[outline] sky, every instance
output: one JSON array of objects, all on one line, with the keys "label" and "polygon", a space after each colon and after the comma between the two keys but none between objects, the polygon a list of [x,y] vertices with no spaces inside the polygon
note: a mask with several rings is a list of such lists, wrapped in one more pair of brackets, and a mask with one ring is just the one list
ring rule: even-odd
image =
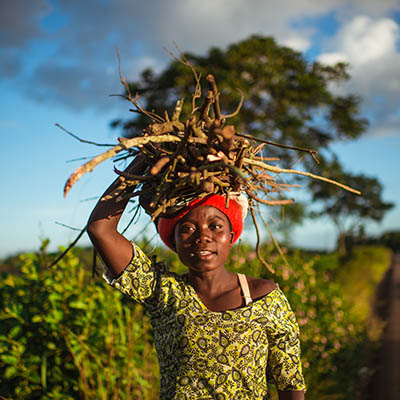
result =
[{"label": "sky", "polygon": [[[120,51],[123,75],[133,81],[146,66],[160,72],[172,59],[164,48],[173,49],[176,42],[182,50],[203,54],[212,46],[224,47],[255,34],[274,37],[279,44],[289,46],[304,53],[309,61],[317,60],[329,64],[341,61],[349,62],[351,78],[347,84],[331,89],[343,93],[355,93],[362,98],[361,114],[370,120],[368,131],[356,141],[338,143],[333,146],[347,170],[377,177],[384,186],[383,199],[396,204],[380,224],[368,224],[368,233],[376,235],[388,230],[400,230],[399,183],[400,161],[400,0],[282,0],[278,1],[266,0],[166,0],[162,1],[112,0],[1,0],[0,6],[0,132],[2,143],[0,154],[2,185],[0,204],[2,231],[0,243],[0,257],[38,249],[43,238],[51,238],[50,251],[69,244],[78,232],[62,225],[78,229],[84,226],[96,200],[114,178],[111,162],[101,165],[78,182],[67,197],[63,199],[63,186],[69,175],[85,161],[81,157],[91,157],[101,152],[100,148],[79,142],[56,127],[57,122],[83,139],[103,143],[114,143],[121,133],[110,127],[111,120],[129,117],[129,104],[112,95],[124,92],[119,80],[116,45]],[[308,222],[294,229],[292,236],[295,243],[304,247],[333,248],[336,235],[334,227],[327,219]],[[153,235],[144,218],[140,220],[141,230]],[[79,245],[88,245],[88,240],[84,236]],[[133,237],[134,231],[128,231],[128,236]]]}]

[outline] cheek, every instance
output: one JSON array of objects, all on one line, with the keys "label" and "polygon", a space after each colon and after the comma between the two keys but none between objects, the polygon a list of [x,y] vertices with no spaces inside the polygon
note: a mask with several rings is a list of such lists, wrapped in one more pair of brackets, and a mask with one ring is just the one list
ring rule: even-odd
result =
[{"label": "cheek", "polygon": [[183,243],[187,240],[186,236],[189,236],[181,233],[180,233],[177,226],[176,225],[173,234],[171,238],[171,242],[173,246],[173,249],[176,251],[178,247],[182,247]]},{"label": "cheek", "polygon": [[233,236],[230,234],[225,234],[220,236],[218,241],[223,248],[228,252],[229,252],[233,245]]},{"label": "cheek", "polygon": [[190,247],[191,243],[191,235],[189,234],[176,233],[174,237],[173,244],[173,249],[178,255],[180,258],[180,254],[184,254],[188,247]]}]

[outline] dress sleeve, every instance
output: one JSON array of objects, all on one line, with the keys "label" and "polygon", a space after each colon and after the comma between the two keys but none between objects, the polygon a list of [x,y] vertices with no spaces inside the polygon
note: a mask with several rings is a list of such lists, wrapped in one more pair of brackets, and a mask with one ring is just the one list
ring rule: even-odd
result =
[{"label": "dress sleeve", "polygon": [[306,390],[302,369],[300,354],[300,347],[299,328],[294,314],[286,298],[279,288],[276,291],[276,296],[271,304],[271,324],[267,327],[269,343],[269,351],[267,369],[267,378],[270,382],[275,384],[278,390],[295,391]]},{"label": "dress sleeve", "polygon": [[139,303],[144,303],[151,298],[155,291],[157,285],[158,275],[153,262],[136,244],[132,243],[133,249],[133,255],[132,259],[121,275],[114,279],[104,265],[104,270],[103,277],[109,284]]}]

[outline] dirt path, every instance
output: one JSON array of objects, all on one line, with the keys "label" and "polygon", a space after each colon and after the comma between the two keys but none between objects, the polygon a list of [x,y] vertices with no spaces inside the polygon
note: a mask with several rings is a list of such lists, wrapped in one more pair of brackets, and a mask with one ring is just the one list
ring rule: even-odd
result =
[{"label": "dirt path", "polygon": [[382,344],[376,362],[377,370],[371,382],[369,393],[368,400],[400,400],[400,254],[393,256],[392,265],[383,281],[378,294],[378,307],[377,311],[387,322],[383,335]]}]

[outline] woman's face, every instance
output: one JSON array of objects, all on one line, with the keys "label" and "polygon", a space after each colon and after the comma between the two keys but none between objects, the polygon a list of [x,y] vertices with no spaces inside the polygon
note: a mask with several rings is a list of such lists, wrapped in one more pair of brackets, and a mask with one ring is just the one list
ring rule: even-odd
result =
[{"label": "woman's face", "polygon": [[177,224],[174,231],[175,248],[181,261],[192,270],[200,272],[210,271],[224,266],[229,254],[234,236],[228,219],[224,213],[214,207],[206,205],[197,207],[192,210],[181,219]]}]

